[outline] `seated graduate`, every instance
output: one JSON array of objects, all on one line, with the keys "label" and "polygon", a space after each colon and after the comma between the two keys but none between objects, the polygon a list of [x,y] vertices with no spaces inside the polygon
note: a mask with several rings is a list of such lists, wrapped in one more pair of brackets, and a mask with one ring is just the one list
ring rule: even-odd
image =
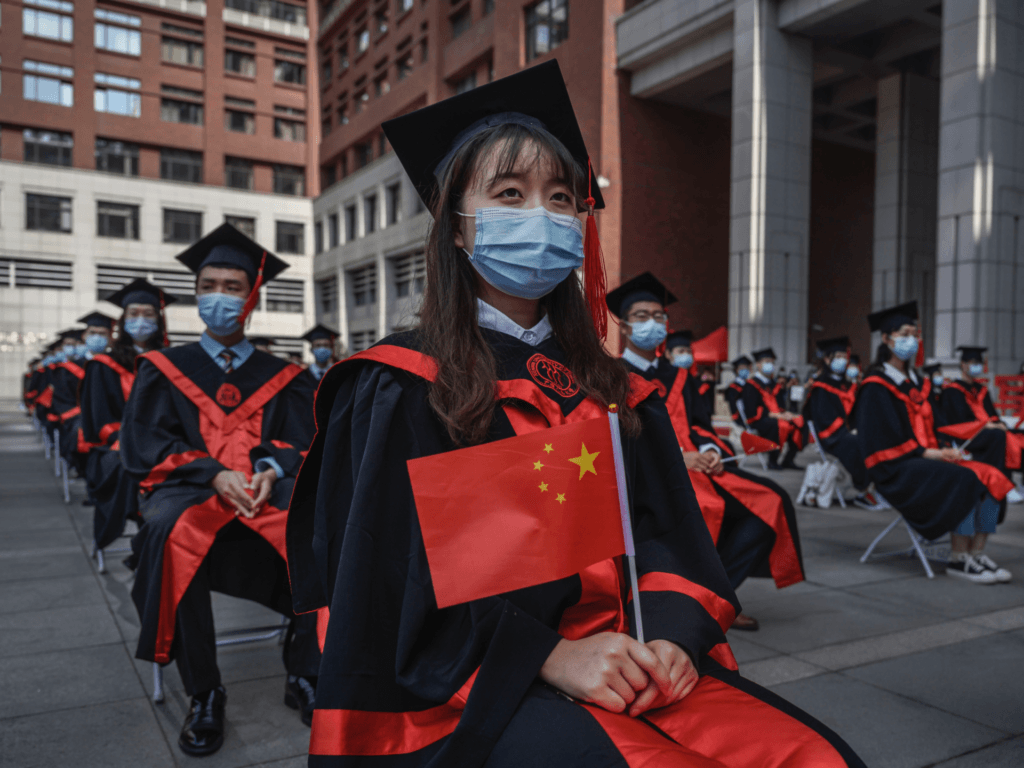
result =
[{"label": "seated graduate", "polygon": [[267,336],[254,336],[249,339],[249,341],[255,349],[266,354],[272,354],[271,349],[274,344],[274,340]]},{"label": "seated graduate", "polygon": [[848,360],[848,364],[845,375],[846,379],[855,385],[859,385],[862,379],[861,357],[855,353],[851,353]]},{"label": "seated graduate", "polygon": [[[693,364],[691,331],[670,332],[665,342],[667,354],[656,358],[654,351],[635,346],[631,338],[651,320],[667,322],[667,307],[677,299],[650,273],[644,273],[609,293],[607,302],[612,315],[618,316],[624,363],[629,371],[654,382],[662,395],[700,508],[734,591],[749,576],[773,577],[779,589],[804,580],[795,512],[789,493],[772,481],[740,470],[733,461],[724,465],[721,458],[736,456],[730,445],[715,434],[710,413],[690,370]],[[731,628],[755,632],[759,627],[757,620],[740,612]]]},{"label": "seated graduate", "polygon": [[[214,753],[223,743],[225,695],[217,665],[211,590],[250,599],[292,617],[284,538],[291,486],[313,434],[312,389],[299,378],[302,368],[254,349],[244,335],[245,320],[257,301],[260,288],[288,266],[226,222],[176,258],[196,274],[198,313],[206,328],[199,342],[142,354],[137,361],[137,373],[124,413],[120,435],[122,461],[145,495],[138,511],[145,522],[132,543],[136,577],[131,593],[142,623],[136,658],[166,664],[174,660],[192,704],[179,736],[179,747],[190,756]],[[310,722],[319,660],[313,615],[293,618],[283,652],[286,669],[285,704],[299,709],[304,722]]]},{"label": "seated graduate", "polygon": [[796,469],[795,457],[805,444],[805,427],[803,417],[784,409],[779,402],[785,395],[787,381],[777,377],[775,365],[776,357],[771,347],[753,352],[754,372],[747,380],[740,398],[748,426],[756,431],[758,435],[774,442],[787,451],[781,465],[778,461],[779,451],[770,452],[769,467],[775,469],[781,468]]},{"label": "seated graduate", "polygon": [[817,342],[824,364],[822,371],[810,384],[804,415],[813,425],[824,450],[837,458],[850,475],[852,483],[859,494],[855,502],[861,505],[875,507],[877,502],[865,495],[871,482],[860,451],[860,443],[850,430],[850,419],[856,400],[857,386],[845,376],[849,363],[849,338],[844,336]]},{"label": "seated graduate", "polygon": [[739,426],[743,426],[737,406],[737,402],[741,399],[743,389],[750,374],[752,360],[744,355],[732,361],[734,378],[725,391],[724,396],[728,405],[733,422]]},{"label": "seated graduate", "polygon": [[77,434],[79,409],[78,404],[78,387],[84,375],[85,354],[86,349],[82,340],[82,329],[69,329],[61,333],[62,344],[61,359],[55,367],[50,378],[52,393],[50,412],[48,418],[59,438],[60,455],[74,468],[74,453],[77,449]]},{"label": "seated graduate", "polygon": [[[843,742],[821,725],[738,675],[724,636],[738,607],[697,506],[666,408],[650,383],[631,375],[602,348],[600,327],[607,323],[598,243],[584,239],[579,214],[603,204],[557,63],[552,61],[384,123],[385,133],[435,219],[426,248],[426,289],[418,329],[393,335],[337,364],[323,377],[317,396],[318,433],[296,484],[288,533],[290,568],[298,610],[329,609],[310,747],[310,766],[582,767],[625,764],[625,755],[642,753],[650,765],[721,766],[834,766],[862,764]],[[406,461],[590,418],[603,418],[613,402],[619,410],[633,512],[647,644],[627,635],[631,609],[621,557],[600,562],[569,578],[441,609],[437,608]],[[583,266],[589,303],[575,270]]]},{"label": "seated graduate", "polygon": [[27,362],[26,369],[23,373],[22,384],[22,403],[27,413],[31,414],[35,406],[34,401],[38,392],[34,387],[34,383],[41,367],[42,357],[34,357]]},{"label": "seated graduate", "polygon": [[928,396],[931,380],[919,378],[911,365],[919,347],[916,302],[910,302],[869,315],[870,331],[883,334],[876,361],[861,385],[856,408],[857,434],[868,471],[876,488],[920,534],[930,540],[951,532],[951,551],[947,571],[949,575],[983,585],[1011,579],[1008,570],[998,567],[983,551],[989,534],[995,532],[1001,503],[1013,485],[1000,472],[978,462],[966,461],[956,448],[938,448]]},{"label": "seated graduate", "polygon": [[163,348],[166,343],[166,325],[161,308],[177,300],[140,277],[105,299],[124,310],[117,323],[117,336],[106,351],[95,351],[85,368],[80,397],[81,407],[82,439],[91,446],[85,468],[85,476],[94,505],[93,528],[95,546],[101,550],[123,533],[127,519],[138,519],[138,482],[125,471],[120,454],[120,431],[125,408],[135,377],[136,357],[146,352]]},{"label": "seated graduate", "polygon": [[338,332],[322,324],[319,324],[302,336],[303,340],[310,342],[314,362],[307,369],[307,373],[317,384],[329,368],[338,361],[336,350],[338,336]]}]

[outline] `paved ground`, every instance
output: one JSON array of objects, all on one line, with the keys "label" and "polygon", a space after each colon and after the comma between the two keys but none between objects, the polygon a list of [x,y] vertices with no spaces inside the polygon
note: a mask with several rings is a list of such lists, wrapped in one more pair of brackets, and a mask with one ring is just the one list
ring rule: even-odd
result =
[{"label": "paved ground", "polygon": [[[1024,756],[1024,506],[1013,507],[990,553],[1019,576],[1010,586],[978,587],[951,581],[940,574],[928,581],[916,560],[896,559],[861,565],[856,558],[892,516],[855,510],[798,510],[809,581],[780,592],[763,580],[751,580],[739,590],[745,610],[763,623],[760,633],[731,633],[730,639],[743,672],[814,714],[844,736],[873,768],[1021,768]],[[138,623],[129,595],[130,574],[113,554],[107,575],[98,575],[88,555],[92,509],[81,507],[82,489],[74,486],[72,505],[64,505],[57,482],[26,419],[9,407],[0,409],[0,688],[0,767],[146,768],[196,763],[179,752],[174,742],[187,704],[173,666],[166,671],[166,702],[152,703],[152,667],[133,659]],[[212,768],[249,766],[302,767],[309,732],[283,703],[283,676],[279,647],[271,641],[221,650],[220,661],[228,692],[228,728],[224,749],[200,764]],[[272,623],[275,617],[257,606],[227,598],[214,601],[219,630]],[[802,476],[792,471],[772,474],[796,495]],[[894,533],[890,549],[905,542]]]}]

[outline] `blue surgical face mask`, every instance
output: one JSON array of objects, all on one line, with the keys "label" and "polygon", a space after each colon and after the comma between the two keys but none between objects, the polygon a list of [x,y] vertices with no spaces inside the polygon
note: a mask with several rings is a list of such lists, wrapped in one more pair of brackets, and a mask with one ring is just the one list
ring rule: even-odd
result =
[{"label": "blue surgical face mask", "polygon": [[96,354],[101,353],[107,348],[107,338],[98,334],[93,334],[86,337],[85,344],[89,352]]},{"label": "blue surgical face mask", "polygon": [[633,331],[629,340],[638,348],[646,351],[655,350],[667,337],[667,325],[651,318],[645,321],[628,323]]},{"label": "blue surgical face mask", "polygon": [[761,373],[767,377],[771,377],[775,372],[775,366],[774,362],[767,361],[761,364]]},{"label": "blue surgical face mask", "polygon": [[940,373],[936,373],[938,374],[933,375],[932,380],[933,385],[937,387],[944,385],[944,376]]},{"label": "blue surgical face mask", "polygon": [[312,353],[318,366],[322,366],[330,360],[332,356],[332,349],[325,347],[313,348]]},{"label": "blue surgical face mask", "polygon": [[146,341],[156,334],[159,329],[158,323],[155,320],[145,317],[126,318],[124,325],[126,333],[136,342],[141,343]]},{"label": "blue surgical face mask", "polygon": [[693,354],[689,353],[683,353],[678,355],[677,355],[672,359],[672,363],[676,368],[687,369],[691,368],[694,362]]},{"label": "blue surgical face mask", "polygon": [[498,207],[476,209],[475,218],[476,231],[473,252],[466,251],[473,267],[486,282],[506,294],[526,299],[538,299],[546,295],[584,263],[583,234],[581,222],[574,216],[549,212],[545,208],[523,209]]},{"label": "blue surgical face mask", "polygon": [[54,355],[55,362],[60,363],[67,361],[67,355],[63,349],[57,351]]},{"label": "blue surgical face mask", "polygon": [[846,369],[846,377],[850,380],[854,380],[860,375],[860,370],[858,366],[854,365],[849,365]]},{"label": "blue surgical face mask", "polygon": [[84,358],[88,352],[88,348],[85,343],[80,343],[82,344],[77,344],[74,348],[73,357],[77,359]]},{"label": "blue surgical face mask", "polygon": [[908,361],[916,356],[918,349],[918,341],[916,337],[912,336],[901,336],[894,339],[892,350],[895,356],[903,361]]},{"label": "blue surgical face mask", "polygon": [[746,380],[749,376],[749,370],[745,369],[740,369],[742,370],[737,371],[735,375],[737,380],[742,382]]},{"label": "blue surgical face mask", "polygon": [[977,378],[984,374],[984,365],[981,363],[971,363],[968,367],[968,371],[972,378]]},{"label": "blue surgical face mask", "polygon": [[238,319],[245,302],[245,298],[218,292],[197,295],[198,311],[200,317],[210,331],[217,336],[228,336],[238,331],[240,327]]},{"label": "blue surgical face mask", "polygon": [[830,363],[830,368],[835,374],[840,375],[844,373],[848,366],[848,362],[846,358],[838,357],[834,357]]}]

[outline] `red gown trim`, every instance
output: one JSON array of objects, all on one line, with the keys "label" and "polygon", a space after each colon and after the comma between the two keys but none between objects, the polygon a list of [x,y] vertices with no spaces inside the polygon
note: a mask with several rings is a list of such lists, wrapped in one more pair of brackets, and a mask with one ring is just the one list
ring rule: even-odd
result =
[{"label": "red gown trim", "polygon": [[77,416],[81,414],[81,410],[80,406],[76,406],[60,414],[59,419],[62,424],[68,420]]},{"label": "red gown trim", "polygon": [[84,369],[74,363],[69,361],[59,363],[57,367],[63,368],[71,373],[80,380],[84,379],[85,373]]},{"label": "red gown trim", "polygon": [[730,628],[736,616],[735,610],[729,602],[707,588],[686,579],[679,575],[663,572],[650,572],[639,577],[638,585],[641,592],[674,592],[686,595],[698,601],[711,617],[714,618],[724,632]]},{"label": "red gown trim", "polygon": [[828,438],[845,425],[845,418],[840,416],[835,419],[829,426],[819,432],[818,435],[821,438]]},{"label": "red gown trim", "polygon": [[99,362],[108,367],[118,375],[123,396],[126,402],[128,400],[135,376],[133,372],[127,370],[107,354],[97,354],[92,359]]},{"label": "red gown trim", "polygon": [[866,467],[870,469],[880,463],[893,460],[904,456],[920,447],[919,443],[914,439],[910,439],[902,444],[885,450],[878,451],[865,458],[864,462]]},{"label": "red gown trim", "polygon": [[112,422],[103,426],[99,432],[100,444],[106,443],[109,437],[116,432],[119,432],[121,428],[121,422]]}]

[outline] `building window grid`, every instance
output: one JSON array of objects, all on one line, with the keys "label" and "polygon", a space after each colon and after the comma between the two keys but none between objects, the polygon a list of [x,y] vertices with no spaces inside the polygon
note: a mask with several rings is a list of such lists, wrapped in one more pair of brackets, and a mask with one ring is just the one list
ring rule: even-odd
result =
[{"label": "building window grid", "polygon": [[452,39],[456,39],[469,30],[472,25],[471,7],[468,5],[450,17],[451,33]]},{"label": "building window grid", "polygon": [[305,250],[304,241],[304,224],[297,222],[276,221],[275,234],[276,251],[280,253],[297,254],[303,254]]},{"label": "building window grid", "polygon": [[354,306],[368,306],[377,303],[377,271],[376,264],[370,264],[349,271],[349,279]]},{"label": "building window grid", "polygon": [[253,189],[253,163],[245,159],[229,157],[225,157],[225,186],[236,189],[249,190]]},{"label": "building window grid", "polygon": [[66,197],[26,193],[25,199],[26,221],[25,230],[65,233],[72,233],[72,199]]},{"label": "building window grid", "polygon": [[274,137],[282,140],[296,142],[306,142],[306,128],[305,123],[276,117],[274,119]]},{"label": "building window grid", "polygon": [[139,145],[101,138],[97,138],[95,151],[96,165],[96,170],[120,175],[139,176]]},{"label": "building window grid", "polygon": [[135,279],[142,278],[176,296],[179,304],[188,305],[195,305],[195,277],[190,271],[156,270],[105,264],[98,264],[96,270],[97,299],[103,301]]},{"label": "building window grid", "polygon": [[345,227],[345,243],[354,241],[357,237],[357,219],[356,206],[353,204],[344,207]]},{"label": "building window grid", "polygon": [[378,217],[377,194],[370,194],[365,197],[363,201],[364,222],[364,231],[366,235],[376,232],[378,225]]},{"label": "building window grid", "polygon": [[396,298],[405,298],[423,294],[425,288],[426,272],[426,263],[424,251],[414,253],[396,257],[392,260],[395,291]]},{"label": "building window grid", "polygon": [[525,9],[526,49],[526,60],[530,61],[548,53],[556,48],[567,39],[569,31],[568,24],[568,0],[541,0]]},{"label": "building window grid", "polygon": [[73,286],[72,262],[9,258],[0,258],[0,287],[25,288],[38,288],[54,290],[72,290]]},{"label": "building window grid", "polygon": [[301,6],[283,2],[279,0],[226,0],[225,7],[260,16],[276,19],[303,26],[307,25],[306,9]]},{"label": "building window grid", "polygon": [[256,240],[256,219],[253,217],[249,217],[233,215],[225,215],[224,219],[226,223],[230,224],[251,239]]},{"label": "building window grid", "polygon": [[190,244],[201,238],[202,231],[203,212],[163,208],[163,243],[175,243]]},{"label": "building window grid", "polygon": [[59,132],[28,129],[23,129],[23,156],[25,162],[68,167],[72,166],[73,134]]},{"label": "building window grid", "polygon": [[325,315],[333,314],[337,310],[338,290],[338,281],[337,276],[333,275],[329,277],[315,281],[315,285],[320,312]]},{"label": "building window grid", "polygon": [[161,149],[160,164],[160,175],[162,179],[195,183],[203,183],[203,153],[184,150],[166,149]]},{"label": "building window grid", "polygon": [[291,280],[275,279],[265,287],[265,311],[271,311],[293,313],[302,313],[304,309],[304,283],[300,280]]},{"label": "building window grid", "polygon": [[317,220],[314,224],[314,254],[321,254],[324,250],[323,222]]},{"label": "building window grid", "polygon": [[274,66],[274,78],[275,82],[300,85],[304,85],[306,81],[306,66],[297,62],[278,59],[275,59]]},{"label": "building window grid", "polygon": [[387,226],[397,224],[400,218],[401,198],[401,182],[396,182],[387,186],[385,190],[386,218],[386,222]]},{"label": "building window grid", "polygon": [[94,44],[97,49],[128,55],[137,56],[141,55],[141,34],[139,30],[130,27],[141,27],[141,17],[99,9],[95,9],[94,15],[97,20],[94,25]]},{"label": "building window grid", "polygon": [[273,165],[273,189],[274,193],[301,196],[305,195],[305,182],[304,169],[300,166]]},{"label": "building window grid", "polygon": [[339,217],[337,213],[333,213],[328,216],[328,247],[331,248],[337,247],[340,243],[340,234]]},{"label": "building window grid", "polygon": [[202,125],[204,120],[203,97],[203,92],[171,86],[161,85],[161,92],[166,95],[161,98],[161,121],[169,122]]},{"label": "building window grid", "polygon": [[141,88],[141,83],[137,79],[96,72],[93,77],[97,87],[94,91],[94,111],[137,118],[141,116],[141,96],[138,92]]},{"label": "building window grid", "polygon": [[35,8],[23,7],[23,20],[22,31],[26,35],[57,41],[69,43],[73,42],[73,16],[63,14],[73,14],[74,8],[72,3],[61,0],[24,0],[25,5],[37,6],[48,10],[39,10]]},{"label": "building window grid", "polygon": [[139,240],[139,206],[108,201],[97,201],[97,236],[135,240]]},{"label": "building window grid", "polygon": [[253,113],[230,109],[225,110],[225,129],[231,131],[251,135],[255,134],[255,118]]},{"label": "building window grid", "polygon": [[353,353],[362,351],[372,346],[376,341],[376,332],[372,330],[366,330],[368,331],[351,332],[350,335],[349,351]]},{"label": "building window grid", "polygon": [[[202,43],[164,35],[161,39],[161,60],[167,63],[200,68],[204,67],[204,47]],[[174,32],[185,28],[175,28]],[[165,31],[169,25],[164,24]]]},{"label": "building window grid", "polygon": [[73,68],[29,60],[23,60],[23,99],[29,101],[35,101],[68,107],[72,107],[74,103],[74,92],[72,80],[74,73]]},{"label": "building window grid", "polygon": [[251,54],[229,49],[225,49],[225,71],[233,73],[245,77],[252,78],[256,76],[256,66],[255,57]]}]

